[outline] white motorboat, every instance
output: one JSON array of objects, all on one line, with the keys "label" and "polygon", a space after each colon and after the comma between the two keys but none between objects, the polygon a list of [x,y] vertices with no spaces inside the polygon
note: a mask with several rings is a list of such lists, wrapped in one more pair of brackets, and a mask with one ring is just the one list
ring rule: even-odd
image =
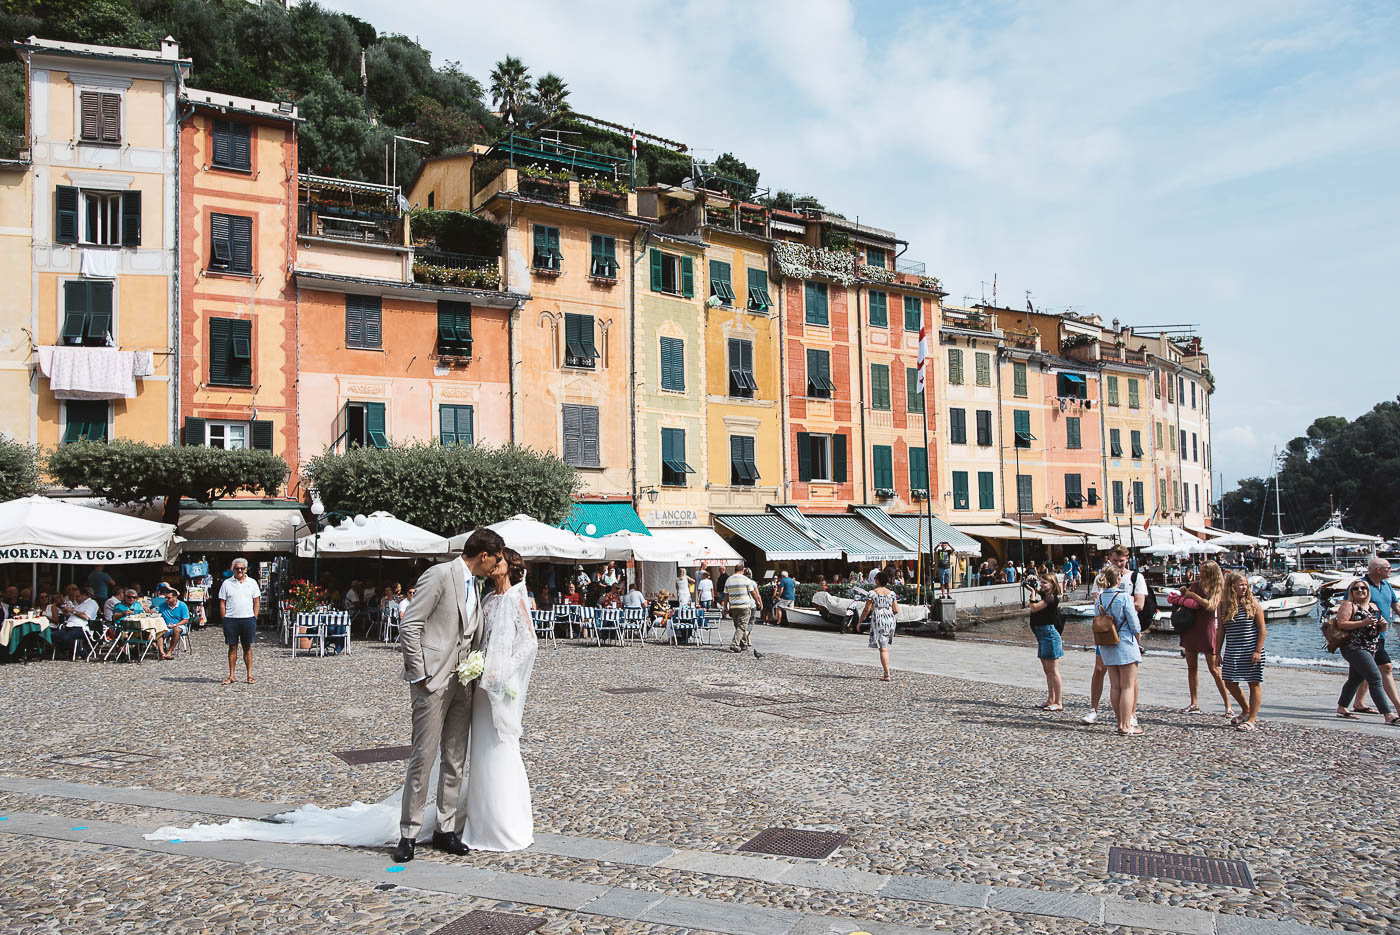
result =
[{"label": "white motorboat", "polygon": [[1095,611],[1093,602],[1076,602],[1078,603],[1060,604],[1060,610],[1064,616],[1070,618],[1091,618],[1095,615]]},{"label": "white motorboat", "polygon": [[826,619],[818,609],[811,607],[802,607],[791,606],[782,608],[783,619],[788,625],[811,626],[830,626],[830,622]]},{"label": "white motorboat", "polygon": [[[863,605],[856,608],[862,612],[864,601],[859,601],[836,597],[827,592],[819,592],[813,595],[813,604],[820,610],[825,612],[828,620],[844,621],[851,605]],[[905,626],[921,623],[929,618],[929,607],[925,605],[907,605],[901,604],[899,612],[896,616],[896,625]]]},{"label": "white motorboat", "polygon": [[1311,595],[1294,595],[1259,602],[1265,611],[1265,619],[1284,619],[1308,616],[1319,604],[1319,599]]}]

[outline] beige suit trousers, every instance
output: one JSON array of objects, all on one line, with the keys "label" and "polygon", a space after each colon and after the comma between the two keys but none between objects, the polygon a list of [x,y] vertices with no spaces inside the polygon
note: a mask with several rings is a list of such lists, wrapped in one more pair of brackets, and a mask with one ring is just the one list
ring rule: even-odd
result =
[{"label": "beige suit trousers", "polygon": [[413,750],[409,762],[401,808],[401,836],[416,840],[421,828],[433,760],[440,753],[440,769],[437,796],[437,831],[461,832],[465,824],[466,811],[457,809],[462,796],[471,721],[473,690],[465,686],[453,675],[445,686],[436,692],[428,691],[425,681],[411,684]]}]

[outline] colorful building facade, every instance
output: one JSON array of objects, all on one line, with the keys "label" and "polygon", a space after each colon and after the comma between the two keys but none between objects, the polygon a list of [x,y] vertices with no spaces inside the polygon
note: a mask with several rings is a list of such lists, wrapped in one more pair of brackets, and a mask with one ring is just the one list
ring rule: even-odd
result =
[{"label": "colorful building facade", "polygon": [[19,436],[47,447],[71,441],[125,437],[161,443],[174,441],[178,416],[176,351],[177,341],[177,120],[179,88],[190,67],[173,41],[163,41],[158,51],[93,46],[31,38],[17,46],[27,78],[26,136],[30,148],[32,260],[27,310],[7,301],[6,325],[28,331],[33,376],[17,399],[27,399],[27,427]]},{"label": "colorful building facade", "polygon": [[1001,469],[1005,435],[1000,416],[1003,368],[998,360],[998,348],[1003,338],[994,309],[944,307],[940,311],[936,342],[932,342],[931,374],[936,391],[933,395],[938,407],[933,419],[938,448],[939,490],[934,513],[949,522],[986,524],[999,522],[1007,512],[1015,513],[1014,505],[1006,506]]},{"label": "colorful building facade", "polygon": [[296,259],[297,115],[294,107],[185,88],[181,96],[180,157],[180,274],[179,401],[182,443],[229,449],[262,449],[276,452],[294,467],[300,460],[297,414],[298,366],[296,295],[291,276]]}]

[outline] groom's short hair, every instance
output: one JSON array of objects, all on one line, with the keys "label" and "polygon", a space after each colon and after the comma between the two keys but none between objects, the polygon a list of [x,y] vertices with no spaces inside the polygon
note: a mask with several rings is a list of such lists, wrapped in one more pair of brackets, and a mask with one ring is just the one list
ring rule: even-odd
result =
[{"label": "groom's short hair", "polygon": [[505,543],[499,534],[492,530],[483,527],[473,531],[464,544],[462,552],[464,557],[472,557],[484,553],[488,553],[499,556],[505,547]]}]

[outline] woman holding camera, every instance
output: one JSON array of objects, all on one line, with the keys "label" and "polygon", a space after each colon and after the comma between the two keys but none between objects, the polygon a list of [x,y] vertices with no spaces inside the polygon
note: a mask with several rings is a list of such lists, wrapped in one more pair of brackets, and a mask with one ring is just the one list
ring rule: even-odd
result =
[{"label": "woman holding camera", "polygon": [[1063,711],[1062,694],[1062,681],[1059,669],[1059,660],[1063,655],[1062,641],[1058,627],[1058,607],[1061,599],[1058,584],[1054,577],[1030,575],[1024,580],[1024,587],[1033,595],[1030,607],[1030,626],[1037,639],[1037,655],[1043,668],[1047,683],[1047,700],[1039,706],[1043,711]]}]

